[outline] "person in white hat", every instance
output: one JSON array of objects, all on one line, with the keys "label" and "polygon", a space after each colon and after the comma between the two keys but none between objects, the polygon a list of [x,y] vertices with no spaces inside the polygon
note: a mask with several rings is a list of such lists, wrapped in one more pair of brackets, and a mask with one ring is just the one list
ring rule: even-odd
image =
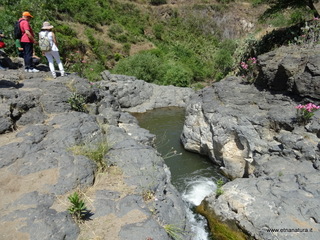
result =
[{"label": "person in white hat", "polygon": [[50,42],[51,49],[48,51],[44,51],[43,53],[46,57],[49,63],[49,67],[52,74],[53,78],[56,78],[56,73],[54,65],[54,60],[55,60],[59,68],[61,77],[62,76],[66,75],[65,74],[64,68],[60,58],[58,46],[55,34],[52,31],[53,27],[50,23],[46,21],[47,22],[43,22],[43,25],[39,34],[39,39],[44,38],[42,37],[47,36]]}]

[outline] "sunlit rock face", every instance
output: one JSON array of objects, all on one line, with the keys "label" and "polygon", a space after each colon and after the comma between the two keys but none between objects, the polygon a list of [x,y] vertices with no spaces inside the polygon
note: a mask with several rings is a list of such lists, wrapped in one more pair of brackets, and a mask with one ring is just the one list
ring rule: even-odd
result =
[{"label": "sunlit rock face", "polygon": [[[320,237],[318,232],[313,231],[318,228],[320,211],[319,192],[315,187],[320,183],[319,172],[320,166],[319,161],[320,111],[316,111],[311,119],[303,123],[297,121],[297,105],[310,103],[320,105],[319,88],[319,46],[312,49],[301,49],[290,47],[282,48],[258,57],[259,76],[255,84],[249,84],[237,77],[229,77],[194,94],[186,108],[186,119],[183,131],[181,135],[181,140],[186,149],[206,155],[221,167],[222,172],[232,180],[222,187],[223,192],[219,197],[213,193],[211,197],[206,198],[208,209],[215,215],[224,220],[233,220],[241,228],[257,239],[316,239]],[[269,229],[277,229],[283,233],[273,232]]]}]

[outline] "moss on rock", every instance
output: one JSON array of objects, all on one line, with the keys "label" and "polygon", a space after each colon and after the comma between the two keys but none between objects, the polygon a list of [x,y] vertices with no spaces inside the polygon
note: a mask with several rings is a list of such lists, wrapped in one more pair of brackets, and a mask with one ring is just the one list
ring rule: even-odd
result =
[{"label": "moss on rock", "polygon": [[208,207],[208,203],[204,200],[200,205],[196,207],[196,212],[197,212],[202,215],[207,219],[211,233],[213,234],[215,240],[242,240],[251,239],[248,237],[242,232],[238,229],[234,223],[226,223],[219,220],[216,214]]}]

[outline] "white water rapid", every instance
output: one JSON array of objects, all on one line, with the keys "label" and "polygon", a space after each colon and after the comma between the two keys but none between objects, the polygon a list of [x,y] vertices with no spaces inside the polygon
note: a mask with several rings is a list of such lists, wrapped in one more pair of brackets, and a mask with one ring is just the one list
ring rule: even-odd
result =
[{"label": "white water rapid", "polygon": [[212,179],[204,177],[198,177],[200,178],[185,180],[187,181],[185,190],[182,194],[183,199],[187,205],[187,215],[192,225],[192,230],[194,234],[193,240],[209,240],[209,236],[207,230],[206,232],[207,224],[206,219],[202,216],[194,212],[192,209],[196,206],[200,205],[201,201],[207,196],[211,193],[216,190],[216,185]]}]

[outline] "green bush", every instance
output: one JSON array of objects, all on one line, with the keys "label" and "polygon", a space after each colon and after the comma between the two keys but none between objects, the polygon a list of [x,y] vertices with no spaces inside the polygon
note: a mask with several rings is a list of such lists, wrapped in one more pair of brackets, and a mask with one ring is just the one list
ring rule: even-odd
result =
[{"label": "green bush", "polygon": [[181,44],[177,44],[170,48],[168,52],[165,57],[168,61],[173,61],[182,63],[183,65],[192,71],[192,77],[194,81],[200,81],[210,76],[213,70],[212,68],[212,64],[211,64],[207,61],[200,59],[198,55],[192,50]]},{"label": "green bush", "polygon": [[103,65],[98,61],[95,61],[91,63],[88,63],[85,67],[83,71],[83,75],[90,81],[92,82],[99,81],[102,79],[101,76],[101,72],[105,70],[105,66]]},{"label": "green bush", "polygon": [[220,80],[227,75],[230,70],[232,69],[233,65],[233,58],[230,52],[231,51],[229,51],[225,49],[219,49],[214,56],[214,67],[216,70],[216,79],[219,80]]},{"label": "green bush", "polygon": [[170,62],[162,65],[163,70],[163,76],[161,77],[161,81],[160,83],[164,85],[172,85],[182,87],[188,87],[191,83],[193,78],[193,74],[192,71],[182,64],[178,62]]},{"label": "green bush", "polygon": [[162,24],[155,24],[153,27],[153,31],[154,35],[157,40],[162,40],[162,36],[164,32],[164,25]]},{"label": "green bush", "polygon": [[295,9],[290,15],[289,24],[295,24],[303,22],[306,20],[306,16],[305,11],[303,11],[300,9]]},{"label": "green bush", "polygon": [[109,27],[108,34],[111,38],[116,38],[116,36],[123,33],[124,31],[122,26],[118,24],[113,24]]},{"label": "green bush", "polygon": [[123,59],[122,58],[112,71],[113,73],[129,75],[130,76],[134,76],[138,78],[139,79],[144,80],[148,82],[153,82],[159,80],[160,76],[160,71],[162,62],[161,59],[151,52],[145,51],[147,52],[142,52],[135,55],[134,56]]},{"label": "green bush", "polygon": [[270,23],[275,27],[283,27],[287,25],[288,24],[288,20],[284,14],[280,13],[275,13],[275,15],[274,13],[270,19]]}]

